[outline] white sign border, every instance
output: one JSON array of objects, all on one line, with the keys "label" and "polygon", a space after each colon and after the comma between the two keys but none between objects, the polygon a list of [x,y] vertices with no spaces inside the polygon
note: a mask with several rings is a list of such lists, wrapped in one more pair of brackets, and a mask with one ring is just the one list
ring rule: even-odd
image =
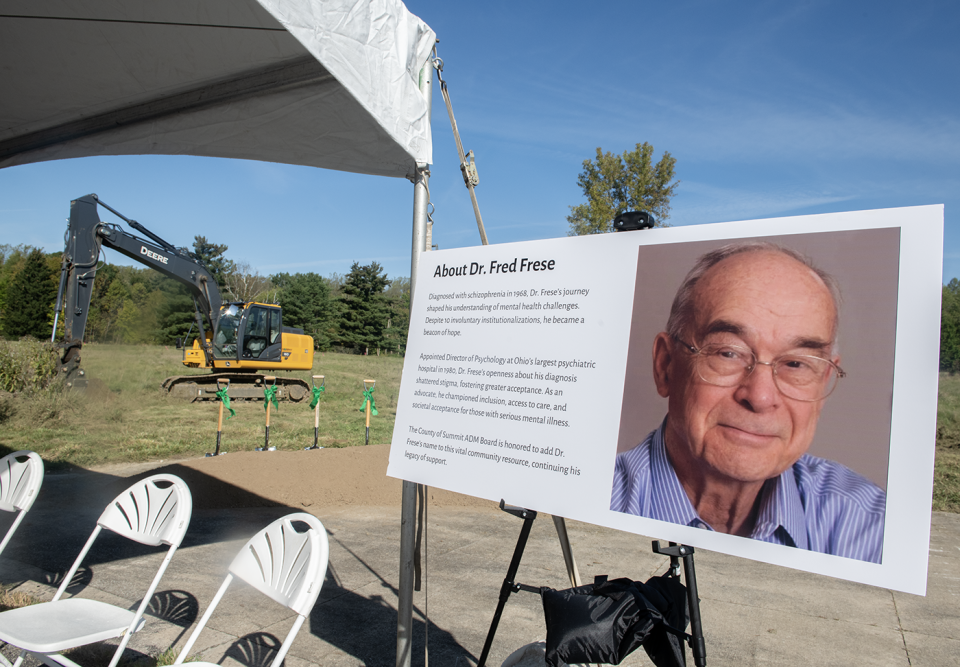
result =
[{"label": "white sign border", "polygon": [[[616,246],[610,236],[545,240],[428,253],[422,257],[418,285],[425,287],[437,261],[457,265],[465,257],[546,256],[555,243],[598,243],[618,261],[627,261],[626,249],[633,255],[632,275],[636,272],[637,250],[640,246],[796,234],[900,227],[899,281],[890,450],[884,544],[882,564],[875,564],[623,514],[609,510],[609,494],[550,502],[516,489],[516,496],[504,500],[568,518],[833,577],[923,595],[926,587],[937,405],[940,295],[942,284],[943,205],[928,206],[826,214],[659,229],[616,235]],[[467,489],[431,475],[406,474],[399,453],[405,435],[395,430],[388,474],[498,501],[501,489]],[[421,289],[411,313],[411,325],[423,320],[426,289]],[[617,435],[603,428],[602,447],[611,446],[610,479]],[[613,346],[622,338],[624,367],[630,323],[608,341]],[[398,424],[404,407],[402,386],[398,408]],[[409,345],[406,365],[412,362],[410,351],[416,344]],[[404,374],[410,384],[413,372]],[[629,289],[632,304],[633,285]]]}]

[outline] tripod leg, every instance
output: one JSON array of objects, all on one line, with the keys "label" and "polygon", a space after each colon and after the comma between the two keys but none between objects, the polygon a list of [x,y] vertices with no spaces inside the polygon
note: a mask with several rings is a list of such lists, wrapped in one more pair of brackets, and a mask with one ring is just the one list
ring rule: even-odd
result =
[{"label": "tripod leg", "polygon": [[679,577],[679,568],[681,559],[683,563],[691,630],[688,642],[692,651],[696,667],[706,667],[706,651],[702,625],[695,569],[693,557],[695,548],[684,545],[678,545],[672,542],[665,548],[661,546],[659,540],[653,540],[653,553],[670,556],[670,569],[667,574],[672,577]]},{"label": "tripod leg", "polygon": [[525,510],[524,521],[507,574],[501,587],[498,603],[477,667],[484,667],[506,603],[513,590],[515,579],[536,513]]},{"label": "tripod leg", "polygon": [[553,516],[553,520],[557,531],[567,571],[568,576],[571,582],[571,586],[576,587],[581,586],[581,581],[576,562],[569,539],[564,517]]},{"label": "tripod leg", "polygon": [[683,556],[685,581],[687,589],[691,628],[691,634],[690,645],[696,667],[706,667],[706,651],[703,633],[693,553]]}]

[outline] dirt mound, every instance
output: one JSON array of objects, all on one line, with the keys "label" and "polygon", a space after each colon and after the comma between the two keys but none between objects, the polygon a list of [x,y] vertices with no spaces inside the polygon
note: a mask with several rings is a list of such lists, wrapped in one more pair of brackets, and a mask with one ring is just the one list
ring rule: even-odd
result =
[{"label": "dirt mound", "polygon": [[[350,506],[400,506],[402,481],[386,476],[389,451],[389,444],[336,449],[332,448],[306,451],[236,452],[217,457],[186,460],[154,469],[142,475],[166,472],[180,476],[190,485],[195,509],[224,509],[244,507],[281,506],[309,508],[313,511],[325,507]],[[463,506],[496,508],[496,503],[450,492],[430,489],[430,506],[451,507]]]}]

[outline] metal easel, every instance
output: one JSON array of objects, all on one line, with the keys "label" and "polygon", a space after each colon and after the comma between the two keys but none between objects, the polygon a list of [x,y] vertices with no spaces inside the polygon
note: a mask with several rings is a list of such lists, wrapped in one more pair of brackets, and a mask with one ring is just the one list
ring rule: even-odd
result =
[{"label": "metal easel", "polygon": [[[682,558],[687,595],[691,632],[684,637],[691,649],[696,667],[706,667],[706,652],[702,626],[693,554],[695,548],[685,545],[678,545],[672,542],[667,547],[661,546],[659,540],[653,540],[652,547],[653,553],[670,556],[670,568],[667,573],[671,577],[680,578],[680,562]],[[477,667],[485,667],[488,656],[506,603],[512,593],[523,591],[540,595],[542,588],[516,582],[516,577],[537,511],[508,505],[501,499],[500,509],[524,520],[511,561],[501,587],[498,602],[479,660]],[[567,537],[564,518],[553,517],[559,533],[562,525],[561,543],[564,549],[565,561],[574,586],[581,586]],[[569,550],[570,560],[566,559]]]}]

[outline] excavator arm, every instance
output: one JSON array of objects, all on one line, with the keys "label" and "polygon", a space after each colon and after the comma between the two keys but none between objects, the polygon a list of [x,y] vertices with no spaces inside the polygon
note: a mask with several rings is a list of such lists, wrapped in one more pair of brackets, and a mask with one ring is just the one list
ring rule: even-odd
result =
[{"label": "excavator arm", "polygon": [[[200,331],[200,341],[210,366],[212,366],[213,351],[204,330],[215,331],[222,303],[222,298],[215,279],[193,254],[183,248],[176,248],[134,220],[130,220],[98,199],[97,195],[91,194],[71,202],[69,225],[66,235],[57,305],[57,318],[63,312],[65,334],[62,349],[61,364],[68,377],[77,370],[101,247],[111,248],[175,280],[188,287],[194,299],[196,321]],[[140,239],[117,225],[102,222],[98,214],[98,205],[112,212],[151,240]]]}]

